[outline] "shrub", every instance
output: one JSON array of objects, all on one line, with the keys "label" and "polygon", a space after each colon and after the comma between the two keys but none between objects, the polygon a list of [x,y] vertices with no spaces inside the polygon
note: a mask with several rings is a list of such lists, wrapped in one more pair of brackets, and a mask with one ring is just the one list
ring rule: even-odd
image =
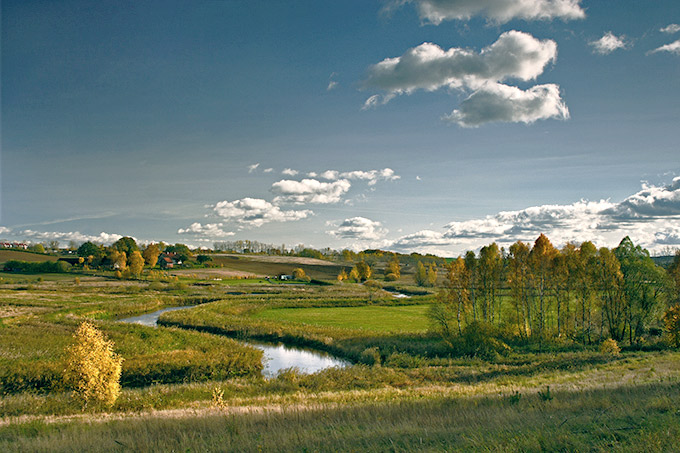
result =
[{"label": "shrub", "polygon": [[499,355],[506,355],[512,350],[506,343],[497,338],[497,331],[492,325],[485,323],[476,321],[467,325],[463,330],[458,342],[462,353],[469,356],[478,357],[485,359],[492,359]]},{"label": "shrub", "polygon": [[381,364],[381,359],[380,352],[378,347],[372,347],[370,348],[366,348],[361,354],[359,360],[362,363],[367,365],[378,366]]},{"label": "shrub", "polygon": [[676,347],[680,347],[680,305],[675,305],[667,310],[663,318],[666,330],[668,333],[672,344]]},{"label": "shrub", "polygon": [[68,362],[65,379],[74,390],[74,396],[82,400],[86,405],[91,402],[102,403],[109,406],[114,404],[120,393],[120,379],[122,368],[122,359],[113,350],[113,342],[109,340],[93,325],[87,322],[83,322],[74,334],[75,343],[68,348]]},{"label": "shrub", "polygon": [[601,354],[610,355],[616,355],[620,353],[620,348],[615,340],[610,338],[603,341],[600,345],[599,350]]},{"label": "shrub", "polygon": [[388,273],[385,278],[388,281],[395,281],[399,279],[399,277],[394,273]]}]

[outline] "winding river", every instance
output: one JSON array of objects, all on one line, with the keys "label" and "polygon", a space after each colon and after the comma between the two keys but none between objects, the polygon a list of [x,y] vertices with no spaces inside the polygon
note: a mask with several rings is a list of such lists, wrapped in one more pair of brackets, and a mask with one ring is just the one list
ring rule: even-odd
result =
[{"label": "winding river", "polygon": [[[347,361],[334,357],[326,353],[277,344],[236,340],[247,345],[264,351],[263,366],[263,376],[268,377],[275,377],[280,371],[288,368],[295,367],[304,373],[313,373],[330,367],[344,367],[351,364]],[[119,322],[134,323],[157,328],[157,323],[161,314],[166,312],[190,308],[194,306],[180,306],[167,308],[138,316],[120,319]]]}]

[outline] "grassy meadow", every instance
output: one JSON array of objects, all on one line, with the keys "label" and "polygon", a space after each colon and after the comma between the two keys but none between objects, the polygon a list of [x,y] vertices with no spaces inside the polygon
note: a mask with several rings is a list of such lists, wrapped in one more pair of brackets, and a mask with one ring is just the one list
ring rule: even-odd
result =
[{"label": "grassy meadow", "polygon": [[[252,256],[242,260],[227,258],[208,275],[192,269],[133,280],[118,280],[105,273],[25,275],[0,273],[0,451],[526,451],[679,451],[680,420],[680,352],[666,347],[651,351],[629,349],[617,354],[603,354],[596,348],[565,342],[540,349],[514,346],[509,353],[486,358],[459,355],[431,329],[428,314],[435,299],[434,291],[412,288],[406,278],[392,284],[390,290],[413,294],[410,298],[397,298],[390,292],[352,283],[285,283],[245,277],[237,272],[264,276],[302,266],[314,279],[334,274],[340,265],[314,275],[317,261]],[[62,379],[66,348],[73,342],[72,333],[84,319],[92,322],[112,340],[123,361],[121,396],[112,407],[82,406]],[[238,341],[242,339],[262,340],[323,350],[353,362],[353,367],[328,369],[308,375],[291,368],[272,378],[261,377],[261,352]],[[193,307],[162,314],[157,328],[120,323],[119,319],[176,306]]]}]

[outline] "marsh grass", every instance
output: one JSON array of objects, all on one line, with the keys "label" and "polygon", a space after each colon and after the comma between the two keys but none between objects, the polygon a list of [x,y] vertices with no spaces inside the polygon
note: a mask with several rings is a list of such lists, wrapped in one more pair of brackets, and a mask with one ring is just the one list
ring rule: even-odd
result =
[{"label": "marsh grass", "polygon": [[582,391],[555,391],[553,400],[543,401],[536,395],[528,395],[511,404],[504,396],[453,397],[361,403],[338,406],[334,404],[280,406],[232,412],[226,410],[190,411],[151,415],[94,423],[88,420],[48,423],[37,421],[0,427],[0,449],[7,452],[22,451],[385,451],[635,451],[661,452],[678,451],[677,440],[680,436],[680,387],[676,384],[657,384]]}]

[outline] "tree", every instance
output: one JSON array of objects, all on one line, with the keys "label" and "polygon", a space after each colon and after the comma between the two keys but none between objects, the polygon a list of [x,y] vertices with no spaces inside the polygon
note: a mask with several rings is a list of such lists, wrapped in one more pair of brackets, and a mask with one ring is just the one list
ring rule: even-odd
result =
[{"label": "tree", "polygon": [[137,278],[141,274],[144,267],[144,259],[139,251],[133,251],[130,255],[128,262],[129,262],[128,267],[129,273]]},{"label": "tree", "polygon": [[60,244],[58,240],[50,240],[48,243],[48,247],[52,252],[56,252],[59,250],[59,246]]},{"label": "tree", "polygon": [[44,244],[37,243],[35,244],[33,244],[28,247],[28,250],[37,253],[45,253],[45,249],[43,245]]},{"label": "tree", "polygon": [[467,269],[463,258],[459,257],[449,265],[447,275],[448,296],[443,300],[455,302],[456,308],[456,318],[459,335],[462,333],[461,322],[462,315],[469,309],[469,281],[470,275]]},{"label": "tree", "polygon": [[532,318],[533,310],[532,312],[530,293],[531,293],[530,280],[529,259],[530,249],[528,245],[519,241],[509,247],[507,283],[509,285],[515,311],[517,330],[520,337],[527,338],[531,335]]},{"label": "tree", "polygon": [[176,253],[179,259],[184,262],[189,260],[194,256],[189,248],[189,247],[183,244],[177,243],[178,244],[168,246],[165,248],[165,252],[170,253]]},{"label": "tree", "polygon": [[603,315],[607,325],[609,333],[612,339],[619,341],[623,340],[626,326],[626,304],[623,290],[624,282],[624,277],[621,271],[621,267],[616,255],[604,247],[599,250],[593,266],[596,276],[596,280],[599,284],[598,297],[600,301]]},{"label": "tree", "polygon": [[101,247],[97,245],[90,241],[88,241],[79,246],[77,250],[77,255],[81,257],[87,258],[91,256],[96,259],[102,257],[102,251]]},{"label": "tree", "polygon": [[294,279],[301,281],[310,281],[311,279],[306,275],[305,271],[301,268],[295,268],[292,272]]},{"label": "tree", "polygon": [[139,248],[134,238],[126,236],[121,238],[112,244],[112,248],[120,252],[122,252],[129,256],[131,252],[135,251],[139,251]]},{"label": "tree", "polygon": [[158,262],[158,259],[161,253],[159,245],[155,243],[151,243],[144,249],[143,253],[143,257],[146,264],[150,267],[155,267]]},{"label": "tree", "polygon": [[66,373],[66,380],[74,390],[74,395],[85,403],[96,402],[111,406],[115,403],[120,393],[120,379],[122,367],[122,359],[114,351],[114,343],[109,340],[93,325],[87,322],[83,322],[74,334],[75,343],[68,348],[68,361]]},{"label": "tree", "polygon": [[467,251],[464,258],[465,264],[468,271],[470,275],[469,282],[469,287],[470,301],[474,320],[477,320],[476,288],[477,288],[478,277],[477,266],[478,261],[473,251]]},{"label": "tree", "polygon": [[211,257],[207,255],[198,255],[196,259],[196,261],[200,264],[204,264],[208,262],[208,261],[212,261],[212,257]]},{"label": "tree", "polygon": [[386,267],[385,272],[386,279],[390,281],[394,281],[399,279],[401,275],[400,271],[401,271],[398,255],[393,254],[391,259],[388,263]]},{"label": "tree", "polygon": [[538,298],[538,316],[537,331],[541,339],[545,336],[546,318],[548,299],[550,287],[550,274],[554,259],[558,252],[546,236],[542,233],[536,240],[532,249],[529,257],[532,279],[532,286]]},{"label": "tree", "polygon": [[620,263],[624,279],[623,289],[626,297],[627,307],[626,313],[629,330],[629,340],[631,344],[648,326],[651,320],[661,307],[667,295],[668,283],[666,273],[653,262],[647,251],[639,246],[635,246],[627,235],[621,242],[614,252]]},{"label": "tree", "polygon": [[363,260],[356,263],[355,266],[357,273],[359,281],[363,282],[371,278],[372,274],[372,270],[370,266]]},{"label": "tree", "polygon": [[668,269],[668,273],[671,281],[674,287],[674,299],[676,302],[680,302],[680,249],[676,251],[673,261]]},{"label": "tree", "polygon": [[427,275],[427,286],[432,287],[436,286],[437,278],[437,271],[434,265],[434,264],[431,263],[428,268]]},{"label": "tree", "polygon": [[666,311],[663,318],[666,329],[670,337],[672,344],[676,347],[680,347],[680,305],[675,305]]},{"label": "tree", "polygon": [[127,264],[127,257],[125,252],[120,252],[114,249],[109,252],[108,258],[113,268],[121,272],[125,271]]},{"label": "tree", "polygon": [[[592,242],[586,241],[581,244],[575,255],[567,255],[567,258],[570,275],[573,275],[575,289],[581,314],[581,320],[580,331],[584,343],[591,343],[592,323],[592,302],[597,289],[595,283],[598,279],[595,263],[598,250]],[[579,316],[575,316],[575,323],[576,325]]]},{"label": "tree", "polygon": [[496,309],[496,304],[499,300],[497,297],[497,291],[500,286],[501,278],[503,267],[503,258],[498,245],[494,242],[488,246],[482,247],[480,251],[478,263],[478,275],[481,293],[481,303],[482,317],[485,322],[493,322],[497,316],[500,318],[500,309]]},{"label": "tree", "polygon": [[425,267],[421,261],[418,261],[417,265],[416,266],[416,272],[414,276],[415,283],[419,286],[427,286],[427,272],[425,268]]},{"label": "tree", "polygon": [[349,279],[349,277],[344,268],[339,274],[338,273],[337,280],[340,282],[342,282]]}]

